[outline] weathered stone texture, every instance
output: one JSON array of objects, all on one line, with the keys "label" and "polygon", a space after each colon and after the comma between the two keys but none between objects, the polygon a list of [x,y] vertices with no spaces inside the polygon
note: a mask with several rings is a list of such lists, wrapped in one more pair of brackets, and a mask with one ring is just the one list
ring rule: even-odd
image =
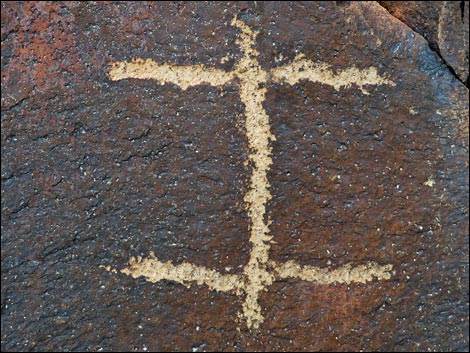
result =
[{"label": "weathered stone texture", "polygon": [[445,61],[458,76],[469,88],[469,23],[470,1],[380,1],[379,3],[383,6],[393,15],[422,35],[427,39],[432,49],[438,52]]},{"label": "weathered stone texture", "polygon": [[[422,37],[374,2],[220,2],[120,2],[2,2],[1,230],[2,234],[1,351],[86,350],[211,351],[378,350],[385,351],[468,350],[468,251],[468,175],[468,91]],[[227,273],[240,274],[250,259],[250,217],[244,200],[254,166],[247,161],[251,152],[246,135],[246,116],[237,79],[222,87],[199,85],[183,90],[175,84],[160,85],[154,80],[109,80],[110,63],[140,58],[183,66],[201,64],[231,72],[241,59],[240,29],[230,24],[235,16],[258,33],[256,40],[259,64],[266,71],[288,64],[301,52],[314,63],[328,63],[336,74],[353,66],[363,70],[372,67],[396,85],[366,85],[367,95],[354,84],[337,89],[326,84],[304,80],[292,85],[267,80],[264,107],[276,140],[271,142],[273,163],[268,173],[272,199],[266,203],[266,217],[271,218],[269,259],[282,263],[293,260],[302,265],[337,268],[348,263],[358,266],[368,261],[393,265],[392,278],[365,283],[323,284],[291,278],[272,283],[258,298],[265,321],[254,331],[238,316],[245,298],[235,293],[211,291],[204,284],[187,287],[168,280],[152,283],[108,270],[125,268],[131,256],[147,257],[152,250],[160,260],[178,264],[186,262]]]}]

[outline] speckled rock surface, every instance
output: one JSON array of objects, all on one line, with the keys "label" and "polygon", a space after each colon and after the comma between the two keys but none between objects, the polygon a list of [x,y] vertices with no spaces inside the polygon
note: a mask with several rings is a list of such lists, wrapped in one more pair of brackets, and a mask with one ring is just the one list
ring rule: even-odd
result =
[{"label": "speckled rock surface", "polygon": [[[1,239],[1,345],[2,351],[122,351],[311,351],[315,350],[468,351],[469,336],[468,235],[468,91],[422,38],[376,3],[342,2],[286,2],[162,3],[2,2]],[[269,118],[271,165],[265,170],[271,198],[266,197],[262,221],[270,229],[269,260],[281,264],[294,260],[299,266],[335,269],[372,262],[393,267],[388,278],[346,283],[285,278],[266,285],[257,298],[263,320],[257,328],[250,327],[241,313],[246,293],[212,290],[204,283],[181,284],[164,278],[154,283],[119,272],[134,257],[148,258],[152,251],[159,260],[177,265],[186,263],[241,277],[253,257],[253,218],[246,197],[253,185],[252,176],[257,171],[248,122],[249,110],[240,95],[244,75],[221,86],[202,84],[183,89],[175,83],[161,84],[153,79],[110,79],[111,64],[139,58],[185,67],[197,64],[231,73],[243,59],[243,32],[233,18],[257,33],[252,50],[261,71],[269,73],[257,89],[266,91],[261,108]],[[352,66],[363,72],[372,67],[391,84],[335,85],[319,79],[302,79],[292,84],[275,80],[273,72],[294,62],[300,54],[339,77]]]}]

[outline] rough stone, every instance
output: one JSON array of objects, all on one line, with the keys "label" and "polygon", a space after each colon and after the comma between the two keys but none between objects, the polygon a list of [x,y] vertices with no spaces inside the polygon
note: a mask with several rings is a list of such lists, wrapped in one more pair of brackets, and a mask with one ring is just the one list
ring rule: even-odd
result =
[{"label": "rough stone", "polygon": [[[374,2],[221,2],[130,2],[109,4],[90,2],[2,2],[1,256],[2,351],[217,351],[311,351],[315,350],[448,351],[468,350],[469,337],[468,192],[468,91],[422,37]],[[154,79],[122,78],[113,81],[112,66],[134,59],[150,59],[157,65],[202,67],[238,74],[222,85],[198,84],[182,88],[173,76],[165,85]],[[256,300],[263,321],[250,327],[243,313],[252,279],[244,275],[251,264],[259,265],[261,290]],[[153,281],[127,275],[156,258],[166,276]],[[214,275],[202,267],[243,282],[236,292],[203,278]],[[350,266],[366,273],[365,263],[383,267],[384,273],[363,282],[354,270],[339,273]],[[280,78],[281,67],[292,67],[301,62],[296,82]],[[268,120],[268,132],[248,124],[255,110]],[[257,173],[267,189],[259,205],[246,195],[263,196],[252,175]],[[268,146],[256,150],[253,138],[272,135]],[[256,211],[260,228],[268,227],[269,235],[253,225]],[[249,31],[255,32],[253,46],[246,45]],[[356,84],[369,79],[375,71],[375,84]],[[240,90],[252,87],[252,101]],[[263,235],[270,241],[253,240],[253,234]],[[253,262],[255,247],[262,254]]]},{"label": "rough stone", "polygon": [[399,19],[426,38],[432,49],[438,52],[445,61],[455,72],[458,77],[469,87],[469,23],[470,1],[380,1],[379,3],[387,9],[391,14]]}]

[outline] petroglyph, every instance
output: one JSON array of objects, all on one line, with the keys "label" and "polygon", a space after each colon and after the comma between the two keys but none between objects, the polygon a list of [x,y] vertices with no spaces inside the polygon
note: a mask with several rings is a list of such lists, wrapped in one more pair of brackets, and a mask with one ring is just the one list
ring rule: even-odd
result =
[{"label": "petroglyph", "polygon": [[368,69],[362,70],[354,67],[348,68],[335,74],[332,70],[329,65],[325,63],[317,64],[306,58],[303,54],[299,54],[292,63],[276,68],[272,70],[272,74],[274,82],[280,82],[284,81],[292,85],[302,80],[307,80],[333,86],[336,91],[343,87],[347,88],[354,84],[365,94],[370,94],[363,86],[370,85],[386,85],[395,86],[395,83],[379,75],[375,67],[369,67]]},{"label": "petroglyph", "polygon": [[342,283],[349,284],[355,282],[364,284],[374,279],[381,280],[390,279],[393,266],[391,264],[382,266],[374,262],[370,262],[354,267],[350,263],[336,269],[331,270],[313,266],[301,266],[293,261],[289,261],[283,264],[274,264],[274,270],[278,279],[293,278],[299,278],[306,281],[316,282],[321,284]]},{"label": "petroglyph", "polygon": [[135,278],[143,276],[149,281],[155,283],[163,279],[172,280],[189,287],[191,282],[195,282],[199,285],[206,284],[211,290],[222,291],[228,291],[235,290],[239,293],[242,286],[239,276],[235,275],[223,275],[216,271],[186,263],[175,266],[168,262],[166,263],[159,261],[155,256],[153,252],[150,252],[150,256],[143,260],[141,256],[137,258],[131,257],[129,262],[130,266],[120,271]]},{"label": "petroglyph", "polygon": [[202,65],[178,66],[166,63],[157,63],[150,59],[135,59],[129,62],[112,62],[109,72],[110,80],[135,79],[154,79],[160,84],[172,83],[184,90],[192,86],[205,84],[220,87],[230,82],[238,85],[241,100],[245,106],[246,132],[250,150],[249,159],[253,166],[249,189],[244,199],[250,222],[250,241],[252,246],[249,260],[241,274],[222,274],[216,271],[188,263],[176,265],[159,261],[152,252],[148,258],[131,258],[129,266],[120,271],[135,278],[143,276],[149,281],[171,280],[189,287],[193,283],[207,286],[212,290],[228,292],[232,291],[245,297],[241,315],[250,329],[258,329],[264,318],[258,300],[260,292],[267,289],[274,281],[289,278],[296,278],[321,284],[346,283],[365,283],[369,281],[390,279],[393,268],[391,264],[381,265],[374,262],[370,262],[354,267],[350,264],[334,269],[298,265],[293,260],[282,264],[269,261],[270,243],[273,237],[269,228],[271,221],[266,214],[266,203],[271,199],[270,186],[267,174],[272,163],[270,142],[276,140],[270,129],[269,117],[263,106],[267,90],[264,84],[272,82],[294,85],[303,80],[322,83],[333,87],[337,90],[357,86],[364,94],[368,94],[365,87],[369,85],[395,85],[392,81],[378,74],[376,68],[359,69],[354,67],[335,73],[327,64],[321,63],[317,64],[300,55],[295,58],[293,62],[276,68],[268,72],[262,68],[257,59],[259,53],[254,47],[258,32],[253,30],[246,24],[235,17],[230,25],[239,27],[240,33],[237,43],[244,54],[232,71],[228,72]]}]

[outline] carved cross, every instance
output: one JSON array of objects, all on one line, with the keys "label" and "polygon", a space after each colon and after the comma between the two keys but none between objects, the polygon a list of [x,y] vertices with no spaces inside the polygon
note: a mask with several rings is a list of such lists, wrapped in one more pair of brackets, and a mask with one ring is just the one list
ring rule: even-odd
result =
[{"label": "carved cross", "polygon": [[312,62],[303,55],[299,55],[290,63],[267,71],[262,68],[257,59],[259,52],[254,48],[257,32],[235,17],[231,24],[239,28],[241,32],[237,41],[243,54],[233,71],[226,71],[201,65],[181,66],[139,59],[128,62],[112,62],[109,72],[110,80],[135,79],[153,79],[161,84],[173,83],[185,90],[190,86],[209,85],[220,87],[230,82],[238,83],[240,97],[245,106],[246,124],[246,132],[250,150],[249,159],[253,165],[249,191],[244,198],[250,222],[250,239],[251,245],[250,258],[241,274],[222,274],[214,270],[188,263],[184,263],[175,266],[169,262],[162,262],[151,252],[148,258],[131,258],[128,267],[119,271],[135,278],[142,276],[149,281],[171,280],[189,287],[194,281],[198,285],[206,285],[212,290],[228,292],[232,291],[245,297],[240,317],[245,320],[249,329],[257,329],[264,319],[258,300],[260,292],[267,289],[274,281],[293,278],[324,284],[357,282],[364,283],[368,281],[390,279],[393,267],[391,264],[381,265],[375,262],[370,262],[354,267],[350,264],[334,269],[311,266],[301,266],[295,262],[277,263],[269,259],[270,244],[273,238],[269,228],[271,221],[266,215],[266,202],[271,199],[267,174],[272,163],[270,141],[274,141],[275,137],[270,130],[269,117],[263,107],[263,103],[267,90],[264,85],[271,82],[293,85],[303,80],[308,80],[331,86],[337,90],[355,85],[366,95],[365,85],[396,85],[391,81],[378,74],[374,66],[363,70],[352,67],[334,74],[327,64],[320,64]]}]

